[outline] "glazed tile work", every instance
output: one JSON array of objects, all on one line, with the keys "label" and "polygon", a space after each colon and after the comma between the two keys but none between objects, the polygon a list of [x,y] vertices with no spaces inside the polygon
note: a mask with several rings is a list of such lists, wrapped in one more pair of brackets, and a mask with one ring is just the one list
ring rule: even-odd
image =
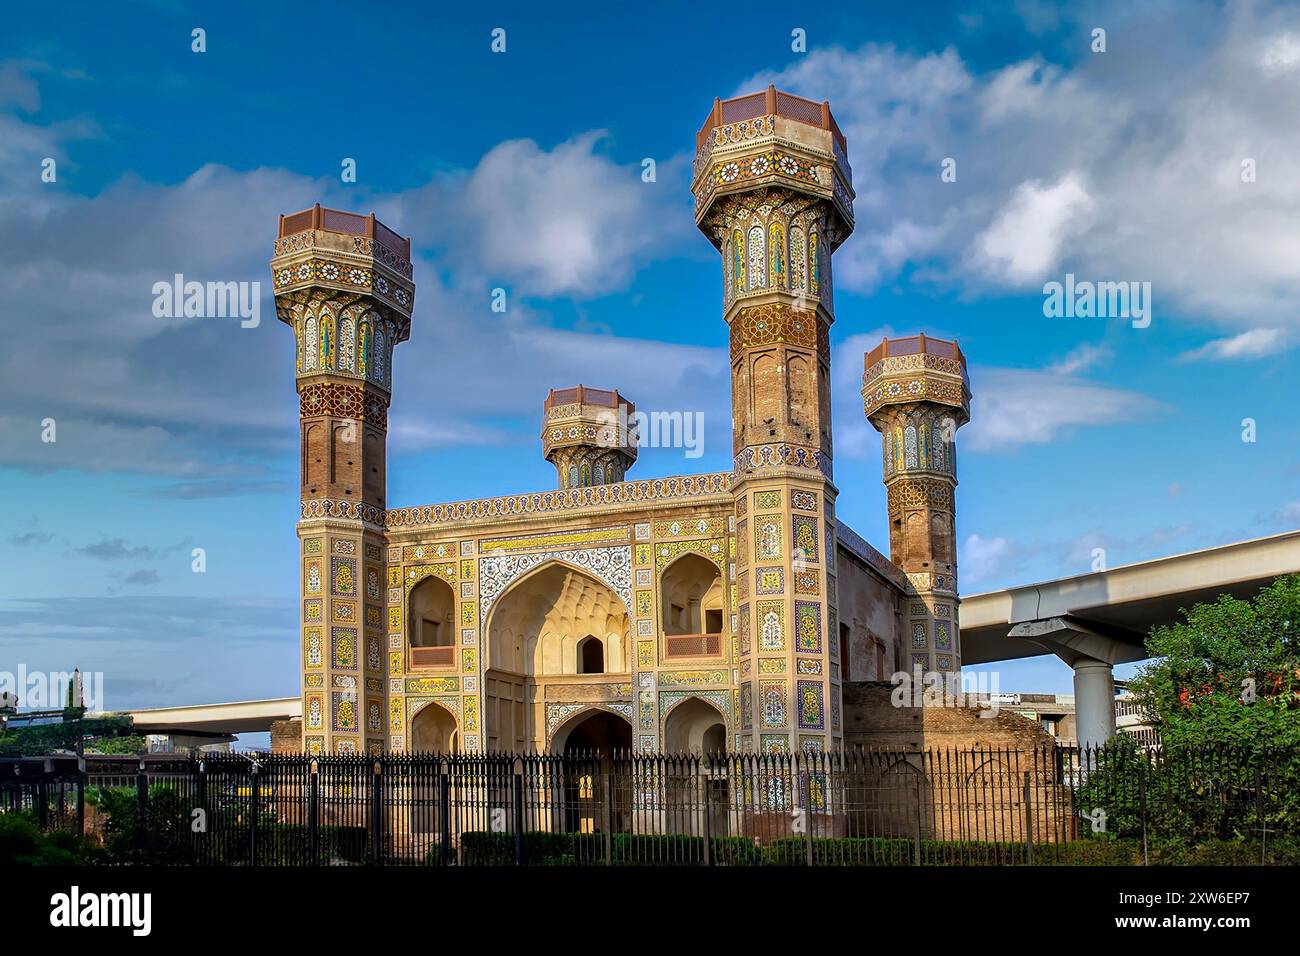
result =
[{"label": "glazed tile work", "polygon": [[960,662],[952,527],[956,466],[953,432],[969,415],[964,361],[954,343],[884,343],[868,363],[863,388],[866,415],[881,432],[891,525],[890,562],[836,520],[830,401],[830,328],[834,321],[833,253],[853,231],[853,190],[847,148],[827,106],[772,90],[716,104],[698,139],[693,191],[696,224],[721,256],[721,341],[728,342],[733,420],[731,471],[659,478],[629,477],[637,458],[636,408],[619,390],[560,383],[542,401],[541,452],[556,468],[556,489],[438,504],[390,507],[386,498],[388,420],[395,348],[410,337],[416,289],[408,241],[371,217],[317,207],[282,217],[272,267],[278,316],[293,332],[301,441],[300,588],[304,748],[312,752],[603,750],[821,752],[841,745],[841,689],[846,680],[882,679],[880,660],[897,668]]}]

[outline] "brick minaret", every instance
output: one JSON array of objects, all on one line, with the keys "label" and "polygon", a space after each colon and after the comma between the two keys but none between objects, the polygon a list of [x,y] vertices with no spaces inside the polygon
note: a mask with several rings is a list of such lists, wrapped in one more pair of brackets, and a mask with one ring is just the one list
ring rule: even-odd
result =
[{"label": "brick minaret", "polygon": [[557,469],[559,488],[564,489],[621,482],[637,456],[634,421],[635,407],[616,391],[591,388],[580,385],[573,388],[551,389],[544,403],[542,436],[544,455]]},{"label": "brick minaret", "polygon": [[965,357],[956,343],[920,335],[910,338],[886,339],[865,357],[863,396],[865,415],[882,436],[884,478],[888,497],[891,560],[905,572],[915,593],[908,596],[904,640],[910,651],[906,659],[909,670],[957,672],[961,666],[958,620],[955,514],[956,462],[955,433],[969,419],[970,393]]},{"label": "brick minaret", "polygon": [[281,218],[272,265],[278,317],[294,330],[301,430],[301,519],[298,525],[302,560],[303,735],[309,752],[354,752],[383,749],[387,716],[384,674],[386,594],[383,514],[386,506],[386,433],[393,347],[409,337],[414,291],[408,241],[370,217],[316,207]]},{"label": "brick minaret", "polygon": [[736,522],[736,652],[740,664],[742,745],[767,751],[824,749],[837,743],[841,733],[836,600],[829,350],[829,328],[833,321],[831,254],[853,230],[851,174],[843,138],[827,106],[769,88],[764,92],[716,102],[698,136],[693,189],[697,225],[722,254],[724,317],[730,329]]}]

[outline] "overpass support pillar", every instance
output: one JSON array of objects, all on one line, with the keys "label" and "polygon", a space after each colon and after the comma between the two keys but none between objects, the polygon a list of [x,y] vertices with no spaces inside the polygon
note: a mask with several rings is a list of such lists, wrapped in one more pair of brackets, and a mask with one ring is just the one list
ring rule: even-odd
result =
[{"label": "overpass support pillar", "polygon": [[1076,734],[1080,748],[1100,746],[1115,736],[1116,728],[1112,664],[1105,661],[1079,656],[1072,663],[1076,713]]},{"label": "overpass support pillar", "polygon": [[1010,629],[1008,637],[1028,640],[1055,654],[1073,669],[1076,712],[1077,737],[1080,747],[1099,747],[1115,736],[1113,664],[1141,659],[1143,653],[1140,644],[1111,634],[1100,633],[1095,627],[1068,616],[1020,622]]}]

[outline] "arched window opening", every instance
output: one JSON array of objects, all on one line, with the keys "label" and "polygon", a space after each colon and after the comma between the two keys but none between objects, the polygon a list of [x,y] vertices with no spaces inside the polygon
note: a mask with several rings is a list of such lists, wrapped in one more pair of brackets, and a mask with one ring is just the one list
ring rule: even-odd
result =
[{"label": "arched window opening", "polygon": [[412,589],[408,604],[408,639],[411,649],[411,663],[418,666],[451,666],[454,662],[455,640],[455,598],[451,587],[444,581],[435,577],[429,577],[420,582]]},{"label": "arched window opening", "polygon": [[664,572],[661,583],[662,619],[666,656],[673,657],[708,655],[720,653],[724,618],[723,609],[723,584],[720,571],[713,562],[697,554],[688,554],[675,561]]},{"label": "arched window opening", "polygon": [[597,674],[604,673],[604,649],[603,642],[595,636],[588,636],[580,642],[578,649],[578,672],[585,674]]},{"label": "arched window opening", "polygon": [[749,232],[747,256],[748,260],[748,289],[753,290],[766,287],[767,283],[766,268],[766,247],[764,231],[760,225],[754,225]]}]

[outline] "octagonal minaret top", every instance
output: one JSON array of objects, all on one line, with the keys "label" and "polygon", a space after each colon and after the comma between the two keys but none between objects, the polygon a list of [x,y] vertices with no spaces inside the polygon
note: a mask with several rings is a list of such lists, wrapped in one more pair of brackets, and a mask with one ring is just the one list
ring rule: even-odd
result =
[{"label": "octagonal minaret top", "polygon": [[616,390],[599,389],[579,385],[575,387],[550,390],[544,404],[542,435],[544,456],[557,468],[559,488],[571,488],[620,482],[637,457],[635,419],[635,406]]},{"label": "octagonal minaret top", "polygon": [[697,226],[721,249],[721,237],[709,221],[710,210],[721,197],[770,185],[789,189],[830,202],[836,214],[836,228],[826,230],[832,250],[852,233],[854,193],[845,140],[825,100],[819,103],[769,87],[764,91],[725,100],[715,99],[713,108],[696,137],[697,148],[692,188]]}]

